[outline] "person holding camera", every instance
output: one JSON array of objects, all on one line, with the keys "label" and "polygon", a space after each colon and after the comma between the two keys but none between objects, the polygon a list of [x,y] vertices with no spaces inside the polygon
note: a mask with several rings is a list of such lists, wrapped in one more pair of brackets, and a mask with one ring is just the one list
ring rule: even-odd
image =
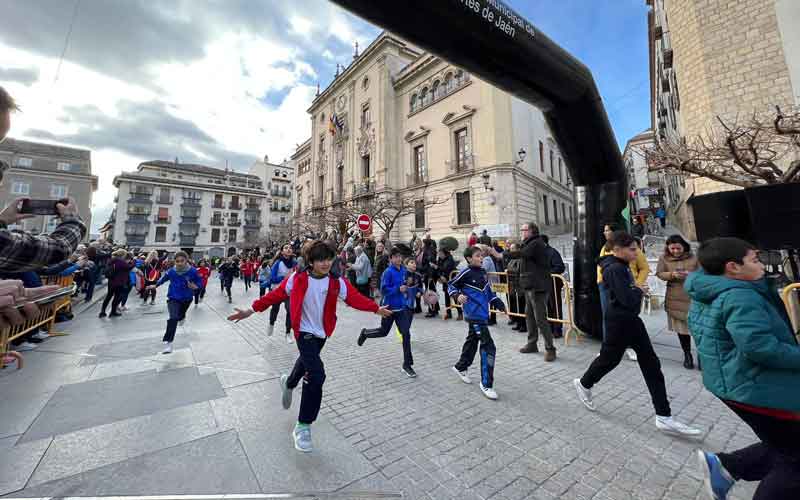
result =
[{"label": "person holding camera", "polygon": [[[8,226],[34,216],[31,212],[32,200],[21,198],[15,200],[0,212],[0,271],[20,272],[34,270],[64,261],[69,258],[86,235],[87,229],[80,218],[76,204],[73,199],[53,201],[52,208],[52,215],[57,215],[62,221],[50,235],[34,235],[21,231],[9,230]],[[14,99],[0,86],[0,143],[4,140],[10,128],[11,122],[11,113],[19,109]],[[10,167],[5,163],[0,161],[0,184],[5,172]]]}]

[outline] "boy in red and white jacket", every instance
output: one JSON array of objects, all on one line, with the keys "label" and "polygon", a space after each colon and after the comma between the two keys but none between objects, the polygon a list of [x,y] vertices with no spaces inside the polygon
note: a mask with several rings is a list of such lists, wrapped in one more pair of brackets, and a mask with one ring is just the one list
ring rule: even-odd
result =
[{"label": "boy in red and white jacket", "polygon": [[325,373],[320,353],[328,337],[332,335],[336,325],[336,315],[337,299],[341,298],[350,306],[356,309],[375,313],[386,318],[393,314],[388,307],[379,307],[374,301],[361,295],[347,280],[329,275],[335,255],[333,249],[321,241],[316,241],[305,248],[304,257],[309,266],[307,270],[294,272],[285,278],[277,288],[253,302],[251,310],[238,309],[227,319],[237,322],[248,317],[254,313],[266,311],[269,307],[289,299],[292,325],[299,354],[291,373],[281,375],[282,405],[286,410],[291,406],[292,392],[304,377],[298,421],[292,433],[295,448],[299,451],[312,452],[310,425],[316,419],[320,410]]}]

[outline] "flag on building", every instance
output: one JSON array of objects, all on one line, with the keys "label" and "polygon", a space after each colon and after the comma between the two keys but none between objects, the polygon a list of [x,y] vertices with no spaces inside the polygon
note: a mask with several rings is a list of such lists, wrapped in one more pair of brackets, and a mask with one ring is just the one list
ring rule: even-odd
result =
[{"label": "flag on building", "polygon": [[334,115],[329,118],[328,130],[331,135],[335,135],[336,132],[336,128],[334,122]]},{"label": "flag on building", "polygon": [[331,135],[336,135],[336,133],[342,133],[344,125],[343,120],[334,113],[331,116],[329,120],[329,125],[328,129]]}]

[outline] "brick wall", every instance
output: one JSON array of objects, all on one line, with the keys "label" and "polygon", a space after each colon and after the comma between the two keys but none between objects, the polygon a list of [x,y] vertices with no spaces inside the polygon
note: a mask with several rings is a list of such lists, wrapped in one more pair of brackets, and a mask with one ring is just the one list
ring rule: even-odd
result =
[{"label": "brick wall", "polygon": [[[775,104],[787,108],[794,103],[792,88],[775,10],[775,0],[670,0],[665,3],[681,102],[681,133],[688,138],[706,134],[709,128],[716,125],[716,115],[730,119],[738,115],[745,116],[754,112],[773,112]],[[687,180],[684,199],[693,193],[698,195],[738,188],[707,179]],[[694,234],[693,221],[684,204],[676,214],[676,224],[688,234]]]}]

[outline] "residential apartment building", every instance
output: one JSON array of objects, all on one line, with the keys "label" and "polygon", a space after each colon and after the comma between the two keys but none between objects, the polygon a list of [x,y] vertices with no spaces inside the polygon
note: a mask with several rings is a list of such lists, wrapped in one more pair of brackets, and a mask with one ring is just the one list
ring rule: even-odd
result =
[{"label": "residential apartment building", "polygon": [[251,248],[263,244],[265,223],[268,212],[268,197],[261,179],[255,175],[214,168],[201,165],[162,161],[148,161],[140,164],[135,172],[127,172],[115,177],[114,184],[118,189],[113,227],[114,241],[145,250],[162,249],[172,252],[181,249],[197,257],[230,255],[242,248]]},{"label": "residential apartment building", "polygon": [[[773,113],[776,105],[786,109],[800,103],[800,32],[795,28],[800,15],[800,3],[795,0],[751,0],[745,1],[715,0],[645,0],[651,9],[648,15],[650,57],[652,126],[658,141],[692,138],[705,134],[710,127],[716,126],[716,116],[730,119],[755,113]],[[685,202],[692,196],[736,188],[704,178],[687,178],[677,202],[670,207],[670,215],[685,234],[694,237],[693,217]]]},{"label": "residential apartment building", "polygon": [[567,169],[540,111],[437,57],[421,51],[389,33],[382,33],[362,54],[357,56],[313,102],[308,111],[312,122],[312,136],[292,157],[297,164],[296,203],[301,221],[311,225],[320,220],[319,214],[341,204],[359,204],[366,200],[398,196],[413,202],[415,209],[398,220],[391,237],[408,240],[413,233],[428,230],[437,238],[450,235],[463,240],[471,231],[485,228],[497,238],[518,237],[521,224],[536,220],[545,233],[556,234],[571,231],[574,211],[573,190]]},{"label": "residential apartment building", "polygon": [[269,216],[265,218],[267,226],[266,232],[270,239],[277,241],[282,241],[288,238],[291,233],[290,229],[293,210],[293,192],[295,167],[292,161],[285,161],[280,164],[274,164],[269,162],[266,155],[263,160],[255,162],[251,168],[250,173],[258,176],[267,187],[270,197],[268,205]]},{"label": "residential apartment building", "polygon": [[[90,229],[92,221],[92,197],[98,186],[98,178],[92,174],[91,152],[87,150],[12,139],[8,138],[0,144],[0,160],[11,166],[5,174],[0,189],[0,198],[8,202],[16,198],[25,197],[33,199],[58,199],[69,197],[75,198],[81,218]],[[48,233],[55,229],[58,221],[56,216],[37,216],[22,222],[16,226],[34,234]]]}]

